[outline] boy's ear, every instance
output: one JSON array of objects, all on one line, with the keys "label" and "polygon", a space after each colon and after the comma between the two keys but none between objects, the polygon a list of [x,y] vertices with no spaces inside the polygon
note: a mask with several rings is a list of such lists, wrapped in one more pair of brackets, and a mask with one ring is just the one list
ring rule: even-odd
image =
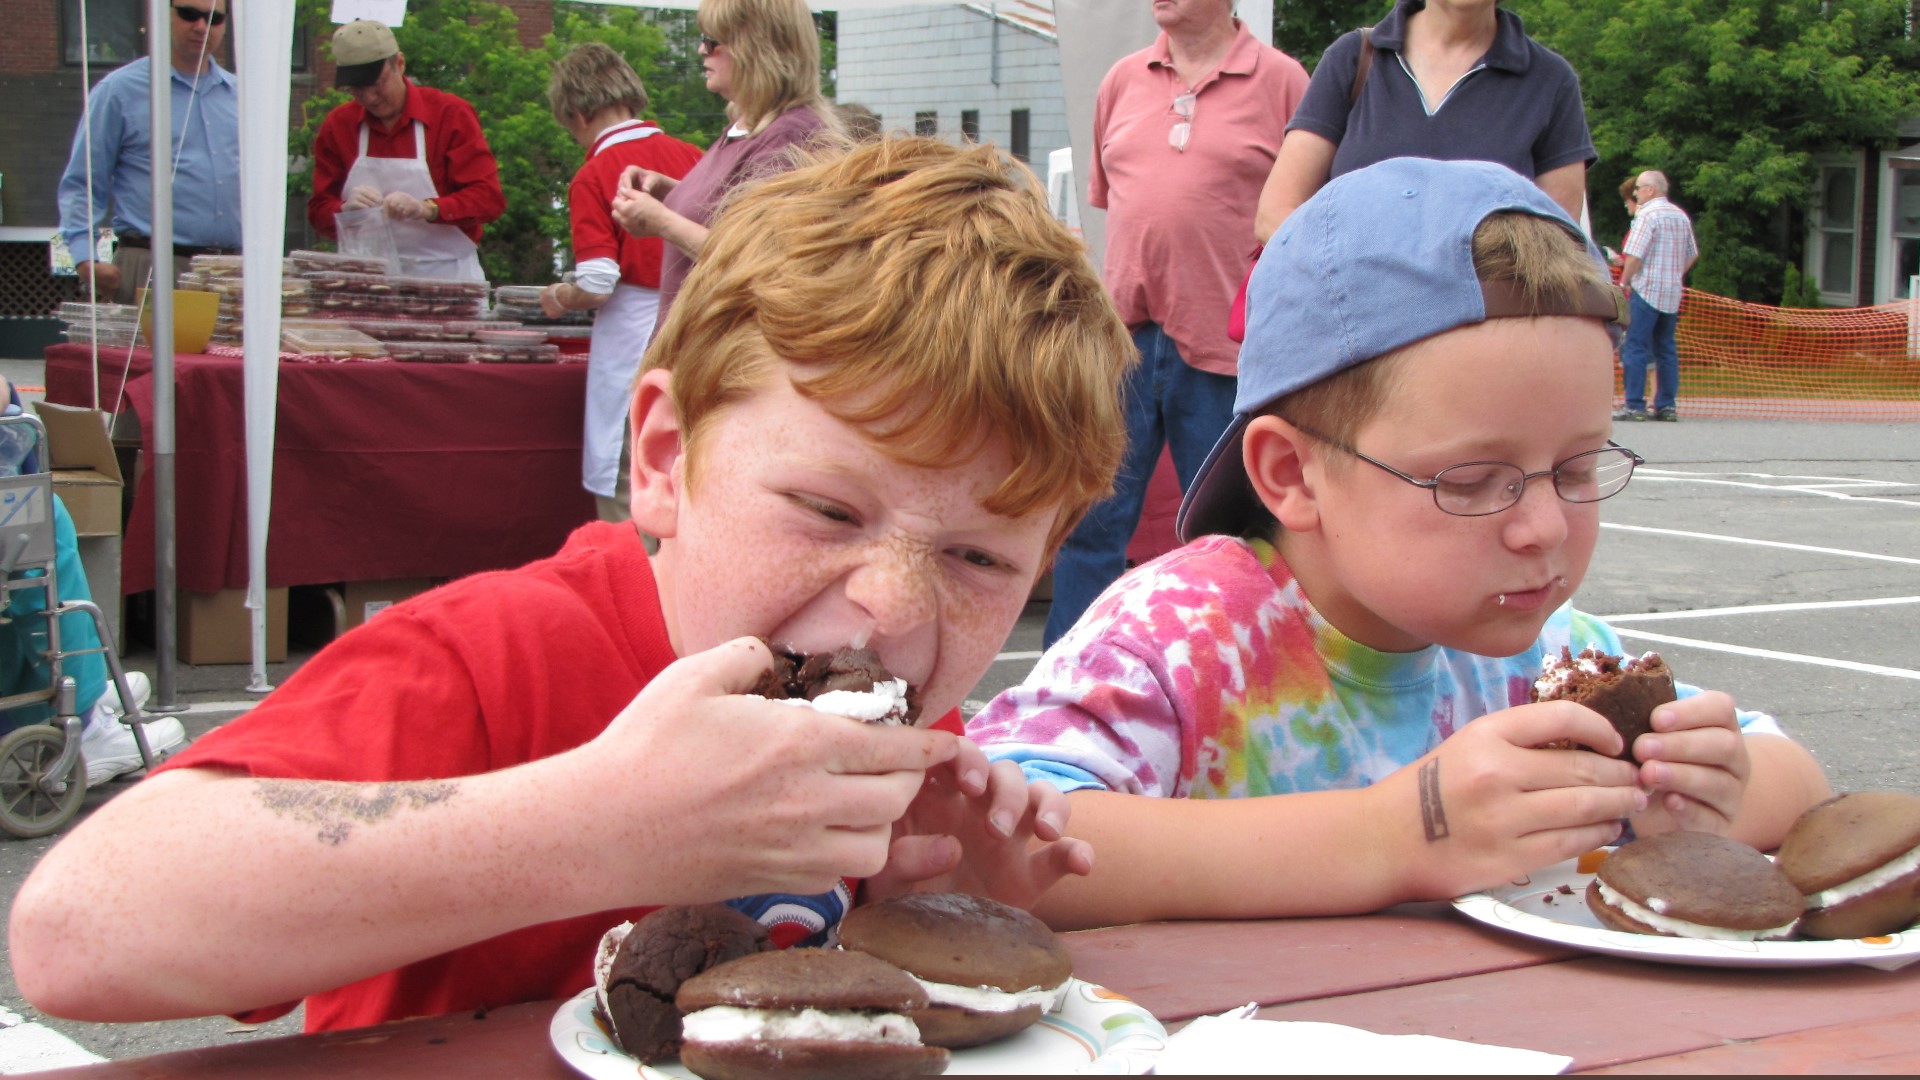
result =
[{"label": "boy's ear", "polygon": [[1318,527],[1318,508],[1315,490],[1305,474],[1305,453],[1309,438],[1279,416],[1264,415],[1253,418],[1244,432],[1242,445],[1243,463],[1253,492],[1287,532],[1306,532]]},{"label": "boy's ear", "polygon": [[670,371],[658,368],[644,371],[636,383],[630,417],[630,505],[633,521],[640,530],[659,539],[674,536],[684,457],[683,434],[669,391]]}]

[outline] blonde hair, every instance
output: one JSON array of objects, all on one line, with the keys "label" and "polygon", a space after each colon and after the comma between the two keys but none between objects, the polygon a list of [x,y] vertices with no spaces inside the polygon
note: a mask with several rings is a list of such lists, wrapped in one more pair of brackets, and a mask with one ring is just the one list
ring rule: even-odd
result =
[{"label": "blonde hair", "polygon": [[554,65],[547,92],[552,115],[564,125],[576,119],[587,120],[612,107],[623,107],[637,118],[648,109],[649,100],[641,80],[625,59],[611,47],[601,42],[589,42],[573,47]]},{"label": "blonde hair", "polygon": [[728,118],[756,132],[780,114],[799,106],[808,106],[836,131],[839,123],[820,88],[820,58],[818,33],[805,0],[701,0],[696,18],[701,29],[729,51],[733,63]]},{"label": "blonde hair", "polygon": [[1034,174],[991,147],[959,148],[935,139],[901,136],[815,155],[794,170],[741,186],[716,216],[707,244],[645,355],[645,367],[671,369],[670,394],[684,431],[687,484],[697,485],[705,436],[717,415],[766,384],[790,362],[795,390],[866,435],[891,458],[909,466],[938,469],[966,459],[997,439],[1009,450],[1013,470],[982,502],[990,512],[1016,518],[1057,505],[1050,551],[1093,503],[1108,494],[1127,440],[1120,406],[1122,378],[1137,354],[1080,242],[1051,217]]},{"label": "blonde hair", "polygon": [[[1570,305],[1590,286],[1608,287],[1607,279],[1581,239],[1562,222],[1524,212],[1508,211],[1488,215],[1474,231],[1473,258],[1476,276],[1481,282],[1512,282],[1531,308]],[[1336,442],[1350,443],[1356,431],[1376,414],[1390,392],[1406,350],[1398,348],[1371,361],[1359,363],[1281,398],[1269,411],[1310,428]]]}]

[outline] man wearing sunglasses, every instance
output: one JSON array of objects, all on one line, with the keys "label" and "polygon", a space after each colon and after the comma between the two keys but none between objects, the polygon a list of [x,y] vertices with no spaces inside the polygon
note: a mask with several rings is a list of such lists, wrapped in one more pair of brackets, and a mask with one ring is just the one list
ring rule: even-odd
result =
[{"label": "man wearing sunglasses", "polygon": [[[151,187],[155,153],[150,136],[150,65],[142,60],[125,64],[101,79],[91,92],[88,112],[74,137],[70,159],[57,190],[61,235],[76,260],[79,277],[103,301],[131,302],[150,277]],[[177,262],[196,254],[238,252],[241,240],[237,82],[215,59],[226,33],[226,0],[176,0],[169,22],[172,81],[172,131],[160,164],[172,168],[174,256]],[[109,261],[101,257],[96,229],[110,222],[118,244]]]},{"label": "man wearing sunglasses", "polygon": [[354,98],[328,113],[315,140],[313,190],[308,206],[308,220],[322,236],[338,236],[336,215],[383,207],[398,250],[401,273],[428,277],[484,280],[476,250],[485,224],[498,218],[506,207],[496,162],[471,105],[456,95],[418,85],[405,77],[406,61],[390,28],[374,20],[356,19],[341,26],[331,39],[336,85]]}]

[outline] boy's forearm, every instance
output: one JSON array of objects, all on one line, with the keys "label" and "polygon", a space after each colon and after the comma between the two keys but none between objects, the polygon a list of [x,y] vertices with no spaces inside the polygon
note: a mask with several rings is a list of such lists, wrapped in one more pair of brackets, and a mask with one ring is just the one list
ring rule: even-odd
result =
[{"label": "boy's forearm", "polygon": [[[133,1021],[229,1013],[289,1001],[527,925],[617,905],[584,899],[592,858],[568,849],[567,784],[540,781],[541,764],[456,780],[369,784],[266,780],[190,770],[154,777],[105,806],[44,856],[13,904],[10,931],[11,958],[21,993],[49,1014],[100,1021]],[[138,912],[141,933],[101,935],[98,919],[115,911]]]},{"label": "boy's forearm", "polygon": [[1041,898],[1034,910],[1059,930],[1168,919],[1293,917],[1371,912],[1412,897],[1413,880],[1407,861],[1394,855],[1417,826],[1382,813],[1382,789],[1373,788],[1242,799],[1192,800],[1085,791],[1072,794],[1071,834],[1088,840],[1094,848],[1094,871],[1089,877],[1064,879]]},{"label": "boy's forearm", "polygon": [[1798,817],[1811,806],[1831,796],[1832,790],[1820,765],[1809,751],[1791,739],[1769,734],[1746,735],[1751,771],[1737,820],[1733,824],[1731,836],[1765,851],[1777,847]]}]

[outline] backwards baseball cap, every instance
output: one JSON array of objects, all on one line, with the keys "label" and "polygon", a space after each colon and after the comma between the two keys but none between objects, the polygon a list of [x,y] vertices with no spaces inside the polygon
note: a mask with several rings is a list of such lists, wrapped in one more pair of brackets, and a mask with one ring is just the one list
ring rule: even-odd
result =
[{"label": "backwards baseball cap", "polygon": [[332,54],[336,67],[335,86],[339,88],[363,87],[372,85],[377,81],[386,61],[400,51],[391,29],[376,20],[356,19],[338,27],[331,40]]},{"label": "backwards baseball cap", "polygon": [[1480,282],[1473,266],[1473,233],[1489,215],[1513,210],[1560,222],[1604,268],[1602,256],[1559,206],[1534,183],[1503,166],[1488,162],[1395,158],[1334,178],[1289,216],[1267,246],[1248,283],[1248,325],[1240,355],[1234,420],[1213,449],[1183,499],[1175,525],[1183,542],[1211,533],[1238,534],[1260,507],[1245,472],[1241,442],[1249,421],[1282,397],[1348,368],[1443,332],[1492,318],[1563,314],[1603,319],[1616,340],[1627,318],[1624,293],[1596,282],[1576,296],[1529,297],[1511,281]]}]

